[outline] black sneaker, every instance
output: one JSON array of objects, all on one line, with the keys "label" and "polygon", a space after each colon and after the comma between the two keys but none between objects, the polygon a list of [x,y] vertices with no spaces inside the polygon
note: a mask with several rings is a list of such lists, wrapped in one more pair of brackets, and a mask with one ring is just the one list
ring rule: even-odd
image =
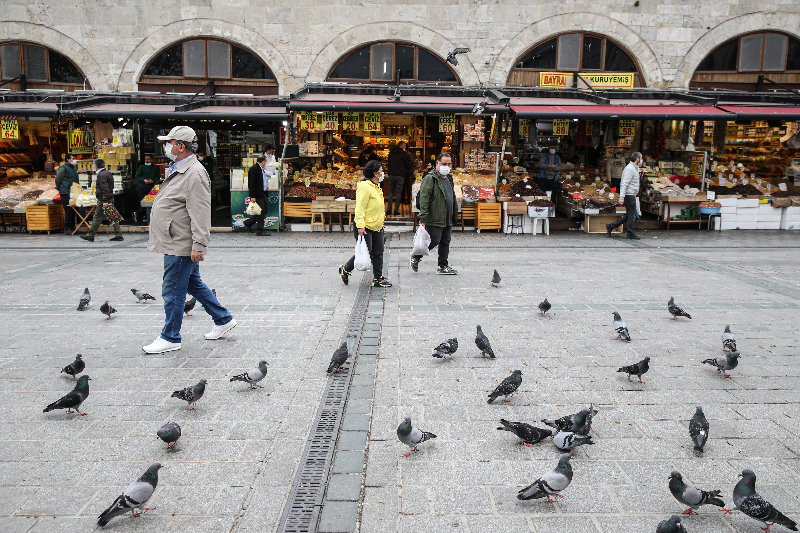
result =
[{"label": "black sneaker", "polygon": [[456,270],[449,266],[445,266],[443,267],[438,267],[437,270],[437,274],[446,275],[457,275],[458,273]]},{"label": "black sneaker", "polygon": [[110,241],[116,241],[116,242],[120,241],[124,241],[124,237],[122,236],[116,236],[112,238],[111,237]]},{"label": "black sneaker", "polygon": [[338,267],[338,272],[342,280],[345,285],[348,285],[349,281],[349,276],[350,272],[345,271],[343,264]]},{"label": "black sneaker", "polygon": [[418,267],[421,260],[421,258],[417,258],[413,255],[411,255],[410,264],[411,268],[414,272],[418,272]]},{"label": "black sneaker", "polygon": [[611,224],[606,224],[606,228],[607,234],[608,237],[612,237],[612,232],[613,228],[612,228]]},{"label": "black sneaker", "polygon": [[82,235],[80,235],[80,238],[89,242],[94,242],[94,236]]},{"label": "black sneaker", "polygon": [[392,287],[392,286],[391,282],[387,279],[385,277],[381,276],[380,278],[374,278],[372,283],[372,287],[384,287],[382,288]]},{"label": "black sneaker", "polygon": [[641,238],[637,235],[633,234],[629,234],[627,237],[628,239],[637,240],[641,240]]}]

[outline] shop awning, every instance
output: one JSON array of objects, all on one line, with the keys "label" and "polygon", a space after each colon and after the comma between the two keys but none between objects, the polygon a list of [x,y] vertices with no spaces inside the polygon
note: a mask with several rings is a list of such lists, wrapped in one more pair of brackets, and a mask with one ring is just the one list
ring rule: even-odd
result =
[{"label": "shop awning", "polygon": [[736,119],[743,120],[771,120],[794,121],[800,121],[800,106],[752,106],[730,105],[720,104],[720,108],[724,109],[736,115]]},{"label": "shop awning", "polygon": [[56,116],[59,107],[54,103],[24,102],[0,102],[0,115],[5,116],[20,116],[43,117],[47,117]]},{"label": "shop awning", "polygon": [[206,106],[188,111],[176,111],[175,105],[131,104],[101,104],[99,105],[65,111],[66,114],[80,118],[124,118],[166,120],[243,120],[260,122],[265,121],[281,121],[286,119],[288,115],[283,107],[250,107],[228,106]]},{"label": "shop awning", "polygon": [[724,119],[728,117],[731,121],[737,117],[729,113],[713,106],[670,105],[666,106],[613,106],[591,105],[512,105],[511,109],[516,113],[517,118],[527,118],[554,119],[558,118],[602,120],[609,119],[663,120],[670,119],[684,120],[691,119]]},{"label": "shop awning", "polygon": [[[312,101],[299,100],[290,102],[287,106],[288,111],[339,111],[362,112],[405,113],[411,114],[430,113],[443,113],[470,114],[475,104],[480,102],[481,98],[470,98],[468,102],[445,102],[435,98],[417,97],[412,101],[385,101],[385,96],[383,101]],[[508,107],[497,105],[488,105],[483,114],[500,113],[507,112]]]}]

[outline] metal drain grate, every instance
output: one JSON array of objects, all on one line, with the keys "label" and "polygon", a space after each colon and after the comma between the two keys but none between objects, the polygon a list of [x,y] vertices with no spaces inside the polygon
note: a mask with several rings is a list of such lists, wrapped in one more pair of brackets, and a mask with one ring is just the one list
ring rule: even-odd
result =
[{"label": "metal drain grate", "polygon": [[310,533],[315,531],[334,452],[355,363],[371,289],[371,276],[363,275],[342,340],[347,342],[351,357],[341,372],[332,374],[328,379],[293,485],[278,528],[278,533]]}]

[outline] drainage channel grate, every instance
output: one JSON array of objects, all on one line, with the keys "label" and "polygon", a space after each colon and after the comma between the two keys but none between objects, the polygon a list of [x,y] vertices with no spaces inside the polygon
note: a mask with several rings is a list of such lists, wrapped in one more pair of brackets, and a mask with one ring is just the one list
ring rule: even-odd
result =
[{"label": "drainage channel grate", "polygon": [[363,275],[341,342],[347,342],[351,357],[343,370],[329,376],[305,449],[278,528],[278,533],[310,533],[315,531],[334,452],[354,367],[370,294],[371,276]]}]

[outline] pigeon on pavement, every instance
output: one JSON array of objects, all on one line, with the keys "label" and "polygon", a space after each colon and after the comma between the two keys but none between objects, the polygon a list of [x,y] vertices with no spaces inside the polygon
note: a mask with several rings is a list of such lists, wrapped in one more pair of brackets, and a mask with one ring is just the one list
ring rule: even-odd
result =
[{"label": "pigeon on pavement", "polygon": [[497,430],[512,432],[522,440],[524,445],[529,446],[535,444],[552,435],[552,431],[547,429],[541,429],[522,422],[511,422],[501,418],[500,422],[502,426],[497,428]]},{"label": "pigeon on pavement", "polygon": [[729,370],[735,369],[738,365],[740,353],[736,351],[730,352],[722,356],[715,358],[710,358],[702,361],[704,364],[708,364],[716,367],[718,372],[722,372],[725,378],[731,376],[726,372]]},{"label": "pigeon on pavement", "polygon": [[476,336],[475,341],[476,346],[481,350],[481,355],[484,356],[487,354],[492,358],[495,358],[495,355],[492,349],[488,339],[482,332],[481,326],[477,326],[477,332]]},{"label": "pigeon on pavement", "polygon": [[570,463],[572,452],[561,455],[557,466],[551,471],[535,481],[530,485],[520,490],[517,496],[518,500],[528,500],[546,497],[548,502],[555,501],[549,496],[562,497],[559,493],[566,489],[569,485],[573,476],[573,472]]},{"label": "pigeon on pavement", "polygon": [[142,507],[152,496],[158,483],[158,470],[163,466],[159,463],[153,463],[139,479],[135,481],[116,499],[112,505],[101,514],[97,523],[98,526],[103,527],[113,518],[131,511],[131,517],[136,517],[142,513],[137,513],[134,509],[142,508],[144,512],[155,509],[155,507]]},{"label": "pigeon on pavement", "polygon": [[[774,524],[782,525],[792,531],[798,531],[796,522],[787,517],[779,511],[770,503],[762,498],[755,490],[756,474],[751,470],[745,468],[740,476],[742,478],[735,486],[733,492],[734,509],[738,509],[748,516],[766,524],[767,528],[761,528],[767,531]],[[732,509],[722,509],[725,514],[731,513]]]},{"label": "pigeon on pavement", "polygon": [[81,373],[85,368],[85,363],[82,359],[82,355],[77,353],[75,360],[61,370],[61,373],[65,373],[72,376],[76,381],[78,380],[77,375]]},{"label": "pigeon on pavement", "polygon": [[681,514],[696,514],[696,510],[703,505],[714,505],[720,507],[724,507],[724,501],[719,498],[721,494],[721,490],[705,491],[696,488],[684,482],[680,473],[676,471],[672,471],[669,477],[669,489],[673,496],[682,504],[689,507]]},{"label": "pigeon on pavement", "polygon": [[185,302],[184,309],[184,313],[188,316],[193,316],[188,313],[195,307],[196,302],[196,298],[192,297],[191,299]]},{"label": "pigeon on pavement", "polygon": [[696,412],[689,422],[689,434],[694,444],[694,451],[702,453],[709,436],[709,424],[700,405],[696,407]]},{"label": "pigeon on pavement", "polygon": [[202,379],[195,385],[186,387],[180,390],[174,391],[171,396],[186,401],[190,404],[188,408],[190,410],[195,410],[196,402],[201,399],[205,391],[205,387],[207,383],[207,379]]},{"label": "pigeon on pavement", "polygon": [[410,455],[411,451],[417,452],[417,445],[423,442],[438,437],[434,434],[429,432],[422,431],[412,426],[410,416],[406,416],[401,424],[397,427],[397,435],[400,442],[407,445],[411,450],[402,456],[406,456]]},{"label": "pigeon on pavement", "polygon": [[494,270],[493,275],[491,282],[491,286],[498,287],[501,281],[501,278],[497,270]]},{"label": "pigeon on pavement", "polygon": [[116,309],[111,306],[110,306],[108,301],[105,301],[105,303],[101,305],[100,309],[101,313],[107,315],[107,318],[104,320],[110,320],[112,314],[117,312]]},{"label": "pigeon on pavement", "polygon": [[82,311],[88,308],[88,306],[91,301],[91,296],[88,287],[86,287],[84,292],[79,301],[79,305],[77,310]]},{"label": "pigeon on pavement", "polygon": [[157,437],[168,444],[168,450],[176,446],[177,442],[181,435],[181,427],[177,423],[169,422],[161,427],[157,432]]},{"label": "pigeon on pavement", "polygon": [[137,303],[141,303],[143,300],[146,304],[148,300],[157,300],[149,294],[139,290],[135,289],[131,289],[131,291],[137,299]]},{"label": "pigeon on pavement", "polygon": [[730,329],[730,325],[726,325],[725,329],[722,335],[722,339],[723,349],[724,352],[733,352],[737,351],[736,345],[736,341],[733,334]]},{"label": "pigeon on pavement", "polygon": [[519,370],[515,370],[512,374],[504,379],[488,397],[488,403],[492,403],[498,396],[504,396],[503,401],[508,401],[508,395],[515,395],[517,390],[521,384],[522,380],[522,372]]},{"label": "pigeon on pavement", "polygon": [[85,401],[89,394],[89,386],[88,382],[91,378],[84,374],[78,380],[73,390],[63,397],[47,406],[43,411],[44,413],[58,409],[67,409],[67,413],[72,413],[73,407],[78,414],[82,416],[87,414],[80,411],[80,405]]},{"label": "pigeon on pavement", "polygon": [[456,338],[452,338],[443,342],[436,347],[432,356],[436,358],[443,358],[448,357],[453,359],[456,352],[458,348],[458,342]]},{"label": "pigeon on pavement", "polygon": [[346,342],[343,342],[341,346],[333,353],[327,372],[329,374],[341,371],[345,362],[346,362],[349,357],[349,353]]},{"label": "pigeon on pavement", "polygon": [[649,365],[650,357],[646,357],[637,363],[631,365],[620,367],[616,372],[622,372],[627,373],[629,382],[631,375],[636,375],[639,379],[639,383],[644,383],[640,377],[649,370]]},{"label": "pigeon on pavement", "polygon": [[674,303],[674,297],[671,297],[668,303],[668,310],[673,316],[672,320],[676,320],[678,317],[683,316],[691,319],[690,315],[684,311]]},{"label": "pigeon on pavement", "polygon": [[555,428],[559,431],[564,431],[573,432],[579,435],[588,435],[590,431],[593,416],[597,414],[597,410],[590,408],[585,408],[577,413],[571,415],[567,415],[558,419],[542,419],[541,422],[547,425]]},{"label": "pigeon on pavement", "polygon": [[594,444],[591,436],[579,435],[572,432],[560,431],[553,436],[553,443],[558,449],[566,451],[585,444],[590,445]]},{"label": "pigeon on pavement", "polygon": [[237,381],[243,381],[249,384],[249,389],[260,388],[264,388],[258,384],[267,374],[267,369],[268,363],[264,360],[260,360],[257,367],[247,372],[237,375],[235,375],[230,378],[230,382]]},{"label": "pigeon on pavement", "polygon": [[687,531],[681,523],[681,518],[677,515],[673,515],[670,519],[664,520],[657,525],[656,533],[687,533]]},{"label": "pigeon on pavement", "polygon": [[615,331],[618,335],[617,339],[623,338],[626,342],[630,342],[631,338],[625,323],[618,312],[614,312],[613,315],[614,318],[613,327]]},{"label": "pigeon on pavement", "polygon": [[538,307],[542,316],[547,316],[547,312],[551,309],[551,305],[548,300],[549,299],[545,298],[544,301],[539,304]]}]

